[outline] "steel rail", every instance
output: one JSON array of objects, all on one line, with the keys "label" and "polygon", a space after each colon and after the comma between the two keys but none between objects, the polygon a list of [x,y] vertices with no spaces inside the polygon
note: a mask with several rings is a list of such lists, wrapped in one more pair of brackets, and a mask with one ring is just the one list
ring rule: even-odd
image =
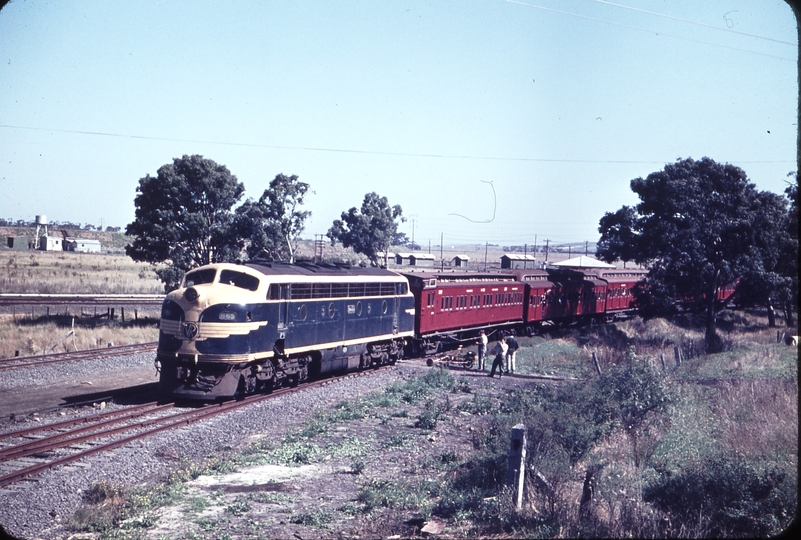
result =
[{"label": "steel rail", "polygon": [[[146,421],[117,428],[95,431],[103,428],[121,423],[134,418],[154,413],[174,407],[173,403],[149,407],[149,409],[134,411],[128,414],[111,418],[65,432],[59,433],[9,447],[0,450],[0,461],[5,461],[26,456],[40,452],[51,450],[97,438],[118,433],[120,429],[123,431],[137,427],[141,427]],[[88,434],[85,432],[94,432]]]},{"label": "steel rail", "polygon": [[139,405],[111,411],[70,419],[48,424],[38,425],[32,427],[5,433],[0,433],[0,439],[17,438],[39,432],[63,428],[86,423],[98,422],[106,419],[131,413],[132,412],[154,407],[160,403],[155,401]]},{"label": "steel rail", "polygon": [[158,342],[148,342],[144,343],[116,346],[104,348],[88,349],[80,351],[68,352],[43,355],[17,357],[0,359],[0,371],[5,370],[38,366],[50,364],[92,359],[99,356],[115,356],[143,352],[154,351],[157,346]]},{"label": "steel rail", "polygon": [[[383,366],[374,370],[348,374],[308,383],[296,388],[283,388],[275,390],[269,394],[249,396],[240,401],[230,401],[158,419],[166,423],[126,437],[90,448],[49,462],[33,465],[17,471],[0,476],[0,487],[8,485],[51,468],[68,463],[102,452],[114,449],[134,441],[171,429],[180,427],[247,406],[279,397],[286,394],[327,385],[337,381],[343,380],[357,376],[367,375],[388,368]],[[117,428],[116,433],[140,427],[146,427],[157,422],[156,420]],[[116,430],[110,430],[91,438],[96,438],[112,434]]]},{"label": "steel rail", "polygon": [[140,305],[146,305],[161,306],[164,299],[164,294],[100,294],[78,293],[0,293],[0,306],[29,305],[57,305],[72,304],[121,306]]}]

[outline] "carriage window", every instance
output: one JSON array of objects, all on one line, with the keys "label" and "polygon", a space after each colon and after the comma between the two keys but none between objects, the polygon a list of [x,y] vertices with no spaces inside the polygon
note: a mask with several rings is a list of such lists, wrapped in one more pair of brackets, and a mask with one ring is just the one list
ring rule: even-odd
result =
[{"label": "carriage window", "polygon": [[344,297],[348,296],[348,283],[335,283],[331,285],[331,297],[337,297],[335,298]]},{"label": "carriage window", "polygon": [[190,272],[186,274],[184,282],[184,287],[189,287],[202,284],[213,283],[216,273],[216,269],[204,269]]},{"label": "carriage window", "polygon": [[268,298],[271,300],[289,299],[289,295],[290,287],[288,284],[270,284],[268,292]]},{"label": "carriage window", "polygon": [[312,299],[312,288],[311,284],[305,283],[296,283],[291,285],[291,299]]},{"label": "carriage window", "polygon": [[395,287],[395,283],[380,283],[379,294],[383,296],[391,296],[396,294]]},{"label": "carriage window", "polygon": [[240,272],[229,270],[222,270],[220,274],[220,283],[234,286],[252,291],[256,291],[259,286],[259,279],[251,275]]},{"label": "carriage window", "polygon": [[331,294],[330,290],[332,285],[328,284],[315,283],[312,287],[313,289],[313,298],[330,298]]},{"label": "carriage window", "polygon": [[365,296],[365,283],[349,283],[349,288],[348,297],[361,297]]}]

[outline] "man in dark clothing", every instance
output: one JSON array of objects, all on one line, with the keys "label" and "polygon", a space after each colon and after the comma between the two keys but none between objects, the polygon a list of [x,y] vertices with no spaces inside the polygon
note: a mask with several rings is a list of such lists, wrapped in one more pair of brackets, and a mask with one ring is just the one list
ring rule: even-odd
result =
[{"label": "man in dark clothing", "polygon": [[519,345],[517,341],[514,336],[510,334],[506,339],[506,343],[508,347],[506,354],[506,373],[514,373],[516,369],[515,356],[516,351],[519,349]]},{"label": "man in dark clothing", "polygon": [[497,367],[499,370],[499,379],[503,371],[503,361],[505,357],[508,347],[505,342],[506,337],[502,337],[497,343],[494,350],[495,356],[489,376],[494,377],[495,371]]}]

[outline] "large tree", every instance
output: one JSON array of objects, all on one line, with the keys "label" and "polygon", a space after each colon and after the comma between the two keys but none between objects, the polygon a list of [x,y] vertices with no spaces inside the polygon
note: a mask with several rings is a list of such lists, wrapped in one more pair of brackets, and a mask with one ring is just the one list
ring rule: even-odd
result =
[{"label": "large tree", "polygon": [[235,234],[233,207],[243,195],[244,187],[227,168],[199,155],[185,156],[159,168],[156,177],[148,175],[140,179],[135,200],[135,221],[126,227],[126,233],[134,237],[134,242],[126,247],[126,253],[135,260],[154,264],[168,262],[169,266],[155,270],[168,290],[175,289],[184,271],[199,265],[236,260],[244,242]]},{"label": "large tree", "polygon": [[303,211],[299,209],[310,186],[304,182],[300,182],[297,175],[287,176],[279,173],[271,182],[258,201],[247,200],[237,211],[240,234],[249,241],[247,248],[248,255],[251,259],[266,258],[277,261],[294,262],[299,238],[304,228],[306,219],[311,215],[311,211]]},{"label": "large tree", "polygon": [[721,288],[732,285],[744,278],[775,282],[782,280],[777,272],[780,261],[781,238],[787,217],[786,201],[777,194],[757,190],[740,168],[729,164],[721,164],[705,157],[698,161],[688,158],[666,165],[664,170],[631,181],[631,190],[640,197],[640,203],[634,208],[625,206],[615,213],[608,213],[601,219],[599,230],[601,237],[596,255],[605,261],[632,260],[649,267],[650,292],[677,298],[692,299],[703,307],[706,313],[706,343],[709,351],[719,350],[720,340],[716,331],[717,313],[722,307],[716,299]]},{"label": "large tree", "polygon": [[387,198],[372,192],[365,195],[360,211],[354,207],[347,212],[341,213],[341,220],[335,220],[327,235],[333,245],[337,241],[341,242],[345,248],[352,247],[357,253],[361,253],[368,257],[374,266],[381,266],[381,257],[386,255],[391,245],[398,240],[403,240],[396,230],[400,221],[404,221],[401,207],[397,205],[390,207]]}]

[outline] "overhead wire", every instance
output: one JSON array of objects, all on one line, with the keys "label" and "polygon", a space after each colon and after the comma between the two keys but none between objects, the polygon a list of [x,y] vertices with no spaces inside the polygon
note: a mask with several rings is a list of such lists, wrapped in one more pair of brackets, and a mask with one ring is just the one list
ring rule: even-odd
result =
[{"label": "overhead wire", "polygon": [[506,2],[532,8],[598,22],[630,29],[678,39],[727,49],[745,53],[752,54],[789,61],[796,61],[796,58],[788,58],[771,54],[714,43],[669,33],[603,19],[595,17],[565,11],[516,0],[503,0]]},{"label": "overhead wire", "polygon": [[[602,163],[611,164],[665,164],[666,160],[610,160],[543,158],[446,154],[403,152],[300,146],[274,145],[255,143],[187,139],[105,132],[49,128],[0,124],[0,128],[16,129],[47,132],[136,139],[145,140],[189,143],[284,150],[294,150],[318,152],[341,153],[403,157],[413,157],[496,161],[596,164]],[[737,163],[795,163],[791,160],[738,160]]]},{"label": "overhead wire", "polygon": [[798,47],[798,43],[789,42],[768,37],[735,30],[731,28],[725,28],[687,19],[682,18],[631,6],[620,4],[606,0],[587,0],[589,1],[629,10],[665,18],[677,21],[695,25],[715,30],[722,31],[754,38]]}]

